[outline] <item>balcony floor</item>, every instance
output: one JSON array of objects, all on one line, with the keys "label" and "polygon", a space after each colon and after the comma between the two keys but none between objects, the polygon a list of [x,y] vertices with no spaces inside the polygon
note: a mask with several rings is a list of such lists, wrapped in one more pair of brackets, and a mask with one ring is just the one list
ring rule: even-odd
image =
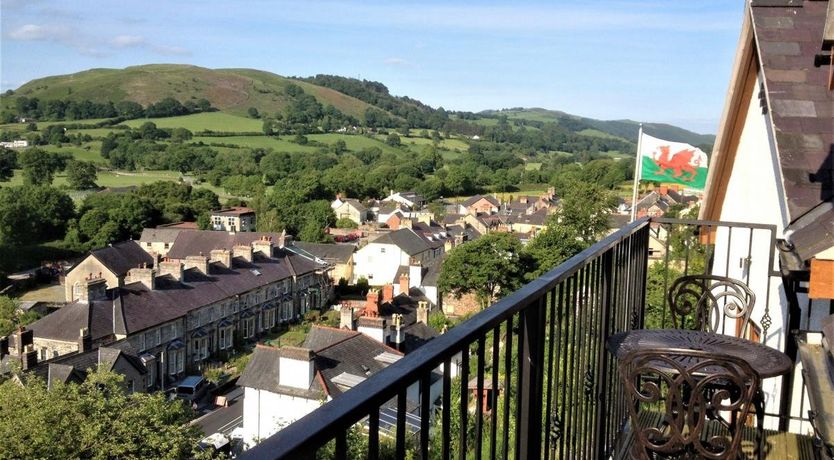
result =
[{"label": "balcony floor", "polygon": [[[763,458],[777,460],[812,460],[816,458],[814,451],[812,437],[791,433],[765,430],[765,454]],[[756,427],[745,427],[743,435],[742,448],[743,454],[742,458],[751,460],[756,458],[754,451],[756,440]],[[614,457],[617,460],[631,459],[630,452],[634,441],[633,432],[628,429],[624,432],[625,436]],[[644,412],[644,426],[658,426],[663,414],[655,412]]]}]

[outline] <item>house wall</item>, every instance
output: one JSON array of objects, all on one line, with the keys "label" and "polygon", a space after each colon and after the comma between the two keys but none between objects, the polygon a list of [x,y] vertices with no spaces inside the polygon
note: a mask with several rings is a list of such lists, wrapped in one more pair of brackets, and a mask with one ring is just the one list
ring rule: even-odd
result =
[{"label": "house wall", "polygon": [[161,257],[165,257],[169,251],[173,243],[154,241],[143,241],[139,243],[141,248],[150,254],[157,254]]},{"label": "house wall", "polygon": [[244,389],[243,426],[244,443],[250,447],[277,432],[284,427],[290,424],[319,407],[324,402],[321,401],[283,395],[248,387]]},{"label": "house wall", "polygon": [[409,261],[408,255],[397,246],[392,244],[388,244],[370,243],[355,253],[354,258],[355,262],[352,281],[355,283],[361,276],[367,278],[370,285],[381,285],[394,282],[394,278],[398,269],[402,265],[407,265]]},{"label": "house wall", "polygon": [[83,280],[91,273],[97,276],[100,272],[102,276],[106,280],[107,289],[111,289],[120,286],[120,281],[116,274],[111,271],[92,255],[89,255],[78,264],[66,275],[64,284],[65,298],[67,302],[71,302],[77,299],[73,294],[73,288],[76,283],[83,284]]},{"label": "house wall", "polygon": [[33,347],[38,353],[38,360],[50,359],[70,353],[78,351],[78,345],[77,341],[72,341],[70,342],[46,339],[37,337],[33,337]]},{"label": "house wall", "polygon": [[360,225],[366,221],[366,215],[358,210],[353,206],[349,203],[345,202],[333,210],[337,218],[338,219],[347,218]]},{"label": "house wall", "polygon": [[143,374],[132,365],[128,361],[125,357],[120,355],[117,359],[113,366],[113,371],[122,375],[125,377],[124,382],[128,391],[142,392],[146,392],[147,388],[147,374]]},{"label": "house wall", "polygon": [[[781,237],[787,218],[785,211],[778,156],[773,138],[769,116],[762,114],[758,99],[744,101],[740,109],[746,112],[732,169],[719,220],[776,225],[776,237]],[[774,260],[774,266],[767,265],[775,250],[771,244],[769,231],[754,231],[751,238],[751,230],[736,228],[731,232],[725,227],[717,232],[713,273],[745,281],[756,294],[756,303],[751,314],[751,321],[760,325],[767,308],[773,323],[763,341],[766,345],[783,350],[790,337],[785,324],[787,309],[781,277],[770,276],[770,270],[778,270],[778,260]],[[778,413],[782,379],[769,379],[762,382],[767,406],[766,412]],[[772,417],[766,417],[766,428],[776,428],[779,421]],[[743,265],[742,259],[747,257],[749,250],[751,258],[748,268]],[[757,89],[761,82],[761,75],[756,83]],[[751,205],[751,197],[755,197],[755,205]]]}]

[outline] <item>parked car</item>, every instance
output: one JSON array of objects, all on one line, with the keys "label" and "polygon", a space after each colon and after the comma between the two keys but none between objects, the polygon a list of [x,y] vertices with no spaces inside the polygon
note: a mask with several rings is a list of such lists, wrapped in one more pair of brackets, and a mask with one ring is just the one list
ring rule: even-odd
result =
[{"label": "parked car", "polygon": [[184,400],[190,404],[197,403],[208,393],[209,382],[201,376],[187,376],[176,387],[175,397]]}]

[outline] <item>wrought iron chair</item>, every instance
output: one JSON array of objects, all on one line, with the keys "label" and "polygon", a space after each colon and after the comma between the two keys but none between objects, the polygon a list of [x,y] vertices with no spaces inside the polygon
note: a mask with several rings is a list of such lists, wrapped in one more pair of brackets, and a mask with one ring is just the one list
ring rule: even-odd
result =
[{"label": "wrought iron chair", "polygon": [[[749,337],[751,312],[755,304],[755,293],[742,281],[722,276],[701,274],[683,276],[675,280],[667,294],[673,328],[699,330],[743,337]],[[736,325],[736,330],[727,331],[728,319]]]},{"label": "wrought iron chair", "polygon": [[[626,393],[632,404],[628,405],[634,439],[630,457],[640,459],[677,458],[736,459],[741,452],[742,430],[759,387],[760,377],[745,361],[729,356],[708,353],[703,351],[646,349],[631,352],[620,361],[619,370],[624,382]],[[715,382],[721,382],[721,388],[718,392],[710,385]],[[727,419],[723,415],[728,413],[733,415]],[[649,417],[654,412],[660,417]]]}]

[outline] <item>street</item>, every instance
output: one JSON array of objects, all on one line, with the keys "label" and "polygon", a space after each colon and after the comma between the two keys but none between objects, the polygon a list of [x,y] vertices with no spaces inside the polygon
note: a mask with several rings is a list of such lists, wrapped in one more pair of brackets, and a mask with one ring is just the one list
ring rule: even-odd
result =
[{"label": "street", "polygon": [[229,403],[229,407],[220,407],[190,422],[200,427],[207,436],[217,432],[229,435],[234,428],[241,426],[242,422],[243,406],[243,389],[239,387],[236,387],[224,395],[228,398]]}]

